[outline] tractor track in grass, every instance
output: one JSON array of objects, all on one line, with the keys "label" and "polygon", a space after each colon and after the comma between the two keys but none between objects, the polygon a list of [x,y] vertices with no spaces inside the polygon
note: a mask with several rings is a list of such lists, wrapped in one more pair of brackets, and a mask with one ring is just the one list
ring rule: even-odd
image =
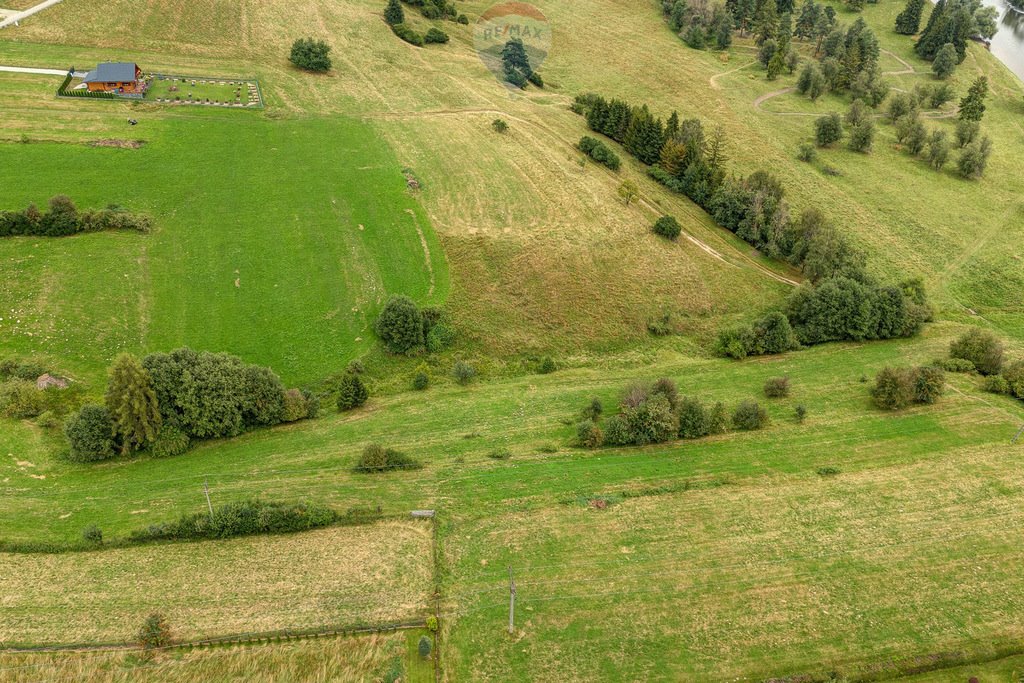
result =
[{"label": "tractor track in grass", "polygon": [[[543,124],[533,120],[513,115],[496,108],[481,107],[477,108],[431,110],[416,112],[383,112],[368,114],[362,117],[368,119],[416,118],[428,118],[473,115],[498,115],[523,124],[531,126],[575,150],[575,146],[565,141],[559,134]],[[801,285],[798,281],[776,272],[760,263],[733,246],[733,258],[740,260],[745,265],[776,281],[795,287]],[[742,267],[731,258],[728,258],[719,251],[684,228],[683,235],[688,241],[713,258],[732,267]],[[651,199],[641,193],[636,201],[655,217],[664,214]],[[596,166],[610,179],[614,180],[619,177],[611,170]],[[703,213],[702,209],[691,209],[687,212],[696,220],[701,220],[697,212]]]}]

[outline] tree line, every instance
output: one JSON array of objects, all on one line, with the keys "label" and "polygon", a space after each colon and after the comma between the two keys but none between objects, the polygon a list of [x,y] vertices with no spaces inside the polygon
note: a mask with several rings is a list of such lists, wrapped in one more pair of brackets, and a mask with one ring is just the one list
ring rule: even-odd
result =
[{"label": "tree line", "polygon": [[42,236],[55,237],[109,230],[128,230],[148,233],[152,226],[152,221],[148,216],[129,212],[113,204],[102,210],[78,210],[73,201],[65,195],[56,195],[49,200],[47,211],[40,211],[36,204],[31,204],[22,211],[0,211],[0,237],[19,236]]}]

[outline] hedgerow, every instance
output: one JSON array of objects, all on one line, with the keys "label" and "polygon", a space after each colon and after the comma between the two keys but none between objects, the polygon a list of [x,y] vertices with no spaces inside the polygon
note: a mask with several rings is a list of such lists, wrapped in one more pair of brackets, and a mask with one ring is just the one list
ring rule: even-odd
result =
[{"label": "hedgerow", "polygon": [[58,195],[50,198],[48,211],[42,212],[33,204],[20,211],[0,211],[0,237],[21,236],[35,236],[58,237],[99,231],[114,230],[149,232],[152,227],[152,220],[147,216],[128,212],[118,207],[113,206],[100,210],[79,211],[71,199],[64,195]]}]

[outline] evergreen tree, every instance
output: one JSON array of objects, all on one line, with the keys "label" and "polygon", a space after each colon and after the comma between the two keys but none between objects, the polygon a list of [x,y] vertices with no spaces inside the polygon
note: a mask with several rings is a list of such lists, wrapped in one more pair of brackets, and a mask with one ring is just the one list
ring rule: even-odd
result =
[{"label": "evergreen tree", "polygon": [[339,411],[347,411],[362,406],[368,398],[368,391],[362,381],[358,374],[351,372],[346,372],[342,379],[338,392],[337,405]]},{"label": "evergreen tree", "polygon": [[732,20],[729,15],[722,15],[714,26],[715,42],[717,49],[724,50],[731,46],[732,42]]},{"label": "evergreen tree", "polygon": [[756,42],[759,46],[767,40],[775,38],[779,31],[779,17],[776,4],[774,0],[760,0],[754,15],[753,23],[752,27]]},{"label": "evergreen tree", "polygon": [[772,56],[767,65],[767,80],[775,80],[782,72],[785,66],[785,58],[781,49],[777,49]]},{"label": "evergreen tree", "polygon": [[896,17],[895,29],[897,33],[904,35],[914,35],[919,31],[922,12],[927,0],[908,0],[904,10]]},{"label": "evergreen tree", "polygon": [[665,127],[665,135],[666,141],[671,141],[678,135],[679,129],[679,116],[677,111],[674,110],[669,117]]},{"label": "evergreen tree", "polygon": [[800,13],[795,24],[794,34],[798,39],[807,40],[813,37],[816,23],[821,12],[820,6],[815,3],[814,0],[804,0]]},{"label": "evergreen tree", "polygon": [[986,107],[984,103],[988,92],[988,82],[986,76],[980,76],[971,86],[966,96],[961,100],[959,117],[961,120],[976,121],[980,122],[984,114]]},{"label": "evergreen tree", "polygon": [[157,432],[161,424],[161,417],[154,388],[149,374],[138,359],[129,354],[121,354],[115,360],[111,368],[105,403],[112,420],[114,432],[121,438],[122,453],[127,453],[144,447],[155,440]]},{"label": "evergreen tree", "polygon": [[399,0],[388,0],[388,3],[384,13],[384,18],[386,23],[393,26],[398,24],[402,24],[405,20],[403,8]]},{"label": "evergreen tree", "polygon": [[736,0],[733,10],[733,15],[735,26],[739,29],[741,36],[745,35],[751,24],[755,10],[755,0]]},{"label": "evergreen tree", "polygon": [[952,43],[945,43],[936,55],[932,65],[932,72],[940,79],[946,80],[954,71],[958,62],[958,58],[956,50]]},{"label": "evergreen tree", "polygon": [[779,51],[785,55],[789,50],[793,31],[792,24],[792,15],[788,13],[781,15],[779,25],[779,29],[777,33],[777,40]]}]

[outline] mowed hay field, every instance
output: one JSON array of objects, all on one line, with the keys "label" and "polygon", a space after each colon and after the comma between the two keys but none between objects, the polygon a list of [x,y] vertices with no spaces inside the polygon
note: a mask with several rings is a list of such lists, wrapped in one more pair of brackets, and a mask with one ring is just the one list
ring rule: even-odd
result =
[{"label": "mowed hay field", "polygon": [[431,572],[430,527],[409,521],[324,529],[295,534],[208,542],[166,544],[63,554],[2,554],[0,560],[5,583],[4,608],[0,620],[0,641],[6,645],[33,644],[132,642],[144,616],[156,611],[165,615],[177,639],[194,640],[221,635],[362,624],[393,623],[420,619],[426,614]]},{"label": "mowed hay field", "polygon": [[74,653],[0,655],[0,679],[10,683],[32,683],[43,680],[59,683],[69,683],[87,680],[102,683],[204,683],[208,681],[244,681],[256,683],[358,683],[379,679],[399,666],[405,673],[404,681],[422,683],[433,680],[432,666],[415,653],[415,643],[410,643],[410,635],[419,638],[419,631],[406,633],[375,634],[357,637],[329,638],[306,641],[183,651],[171,650],[147,661],[133,653],[85,652]]}]

